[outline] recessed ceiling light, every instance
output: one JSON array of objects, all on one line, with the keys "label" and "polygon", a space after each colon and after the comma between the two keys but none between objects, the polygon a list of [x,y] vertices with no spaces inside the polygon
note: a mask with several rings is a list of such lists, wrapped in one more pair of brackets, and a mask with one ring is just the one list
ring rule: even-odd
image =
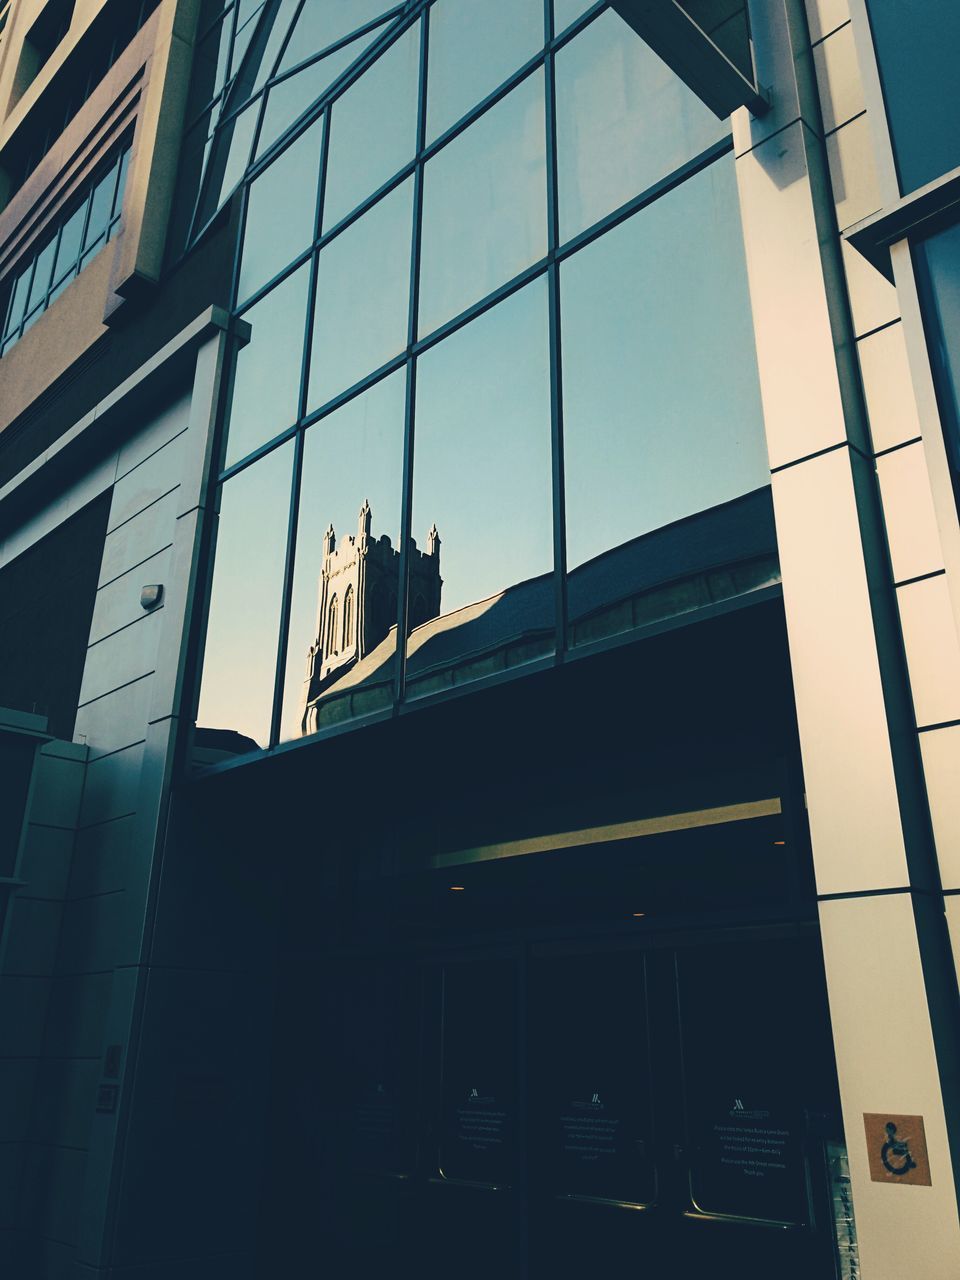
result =
[{"label": "recessed ceiling light", "polygon": [[465,886],[459,885],[451,885],[449,887],[450,891],[458,892],[465,891]]}]

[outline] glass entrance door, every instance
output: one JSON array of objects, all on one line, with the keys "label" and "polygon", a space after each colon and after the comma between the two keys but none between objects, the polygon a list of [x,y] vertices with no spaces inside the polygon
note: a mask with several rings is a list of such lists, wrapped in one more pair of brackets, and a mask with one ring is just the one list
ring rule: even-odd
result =
[{"label": "glass entrance door", "polygon": [[355,1276],[391,1274],[469,1280],[566,1280],[737,1274],[739,1280],[833,1280],[833,1252],[821,1143],[838,1124],[834,1065],[816,937],[754,932],[623,944],[533,944],[404,962],[380,961],[380,976],[353,984],[345,1090],[353,1100],[344,1131],[340,1249]]},{"label": "glass entrance door", "polygon": [[776,1275],[784,1280],[809,1280],[834,1275],[822,1174],[822,1138],[835,1112],[833,1061],[815,941],[787,938],[728,942],[716,937],[693,944],[586,955],[538,955],[532,965],[530,1025],[537,1048],[527,1089],[532,1125],[530,1280],[563,1280],[588,1274],[606,1277],[731,1274],[747,1280]]}]

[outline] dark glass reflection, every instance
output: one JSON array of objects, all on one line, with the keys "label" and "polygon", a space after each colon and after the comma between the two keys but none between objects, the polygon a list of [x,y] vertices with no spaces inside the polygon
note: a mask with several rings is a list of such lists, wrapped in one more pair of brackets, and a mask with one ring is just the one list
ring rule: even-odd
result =
[{"label": "dark glass reflection", "polygon": [[221,495],[215,566],[205,647],[194,756],[197,765],[268,745],[274,691],[292,475],[293,443],[288,442],[224,484]]},{"label": "dark glass reflection", "polygon": [[282,740],[297,737],[390,704],[393,698],[399,570],[400,514],[406,372],[401,369],[309,428],[305,436],[293,594],[290,619],[281,732]]},{"label": "dark glass reflection", "polygon": [[740,945],[692,949],[678,956],[677,975],[683,1050],[685,1109],[691,1160],[690,1195],[693,1206],[705,1212],[798,1224],[808,1221],[809,1211],[803,1159],[804,1113],[830,1113],[834,1088],[826,1065],[831,1060],[830,1046],[824,1043],[820,1010],[822,990],[816,980],[815,960],[803,942],[768,944],[758,965],[755,947]]},{"label": "dark glass reflection", "polygon": [[186,118],[188,123],[192,122],[200,111],[218,95],[226,83],[230,52],[230,44],[233,28],[233,11],[231,10],[216,22],[196,46],[191,74],[191,86]]},{"label": "dark glass reflection", "polygon": [[955,478],[955,486],[960,493],[960,225],[955,225],[919,245],[915,251],[924,287],[925,323],[937,382],[948,455]]},{"label": "dark glass reflection", "polygon": [[225,465],[230,466],[292,424],[297,419],[309,279],[309,264],[304,264],[241,316],[252,329],[250,341],[237,352],[229,421]]},{"label": "dark glass reflection", "polygon": [[447,965],[443,971],[442,1108],[438,1165],[442,1177],[490,1185],[509,1185],[514,1181],[517,1087],[516,972],[509,961],[488,961],[479,963]]},{"label": "dark glass reflection", "polygon": [[533,1066],[539,1085],[532,1097],[532,1124],[540,1167],[537,1172],[555,1195],[606,1199],[628,1204],[649,1203],[656,1198],[650,1068],[643,955],[637,953],[622,953],[615,956],[579,956],[540,961],[533,970],[535,1038],[532,1042]]},{"label": "dark glass reflection", "polygon": [[542,277],[425,353],[418,362],[413,495],[413,544],[408,596],[410,634],[407,645],[407,689],[411,696],[453,686],[514,666],[552,651],[554,644],[551,459],[546,282]]},{"label": "dark glass reflection", "polygon": [[427,100],[427,142],[431,142],[475,106],[541,49],[544,41],[543,0],[485,0],[480,4],[442,0],[430,10],[428,95]]},{"label": "dark glass reflection", "polygon": [[867,0],[902,192],[906,195],[960,165],[960,114],[957,110],[955,84],[957,51],[960,46],[960,7],[955,0],[929,0],[921,6],[906,4],[901,0]]},{"label": "dark glass reflection", "polygon": [[546,177],[544,77],[541,69],[530,76],[431,159],[425,167],[419,324],[420,333],[426,335],[546,254]]},{"label": "dark glass reflection", "polygon": [[293,142],[249,187],[237,297],[242,301],[264,285],[313,242],[315,230],[323,123],[322,118]]},{"label": "dark glass reflection", "polygon": [[567,241],[710,146],[728,131],[730,122],[721,122],[612,9],[595,20],[556,55],[558,181],[561,241]]},{"label": "dark glass reflection", "polygon": [[[777,576],[767,460],[733,163],[725,158],[576,254],[561,266],[565,480],[570,638],[573,644],[594,640],[770,584]],[[678,272],[696,287],[677,288]]]}]

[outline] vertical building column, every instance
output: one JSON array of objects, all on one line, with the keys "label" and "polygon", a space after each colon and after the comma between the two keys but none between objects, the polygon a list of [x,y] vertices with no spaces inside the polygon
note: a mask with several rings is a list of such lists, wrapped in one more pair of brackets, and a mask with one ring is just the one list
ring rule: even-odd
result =
[{"label": "vertical building column", "polygon": [[[815,56],[801,0],[776,0],[755,8],[760,82],[772,88],[772,111],[760,121],[741,111],[735,121],[737,168],[776,521],[826,969],[863,1274],[869,1280],[911,1273],[938,1280],[955,1276],[960,1237],[946,1119],[915,893],[929,888],[910,843],[926,812],[921,783],[905,765],[899,709],[908,690],[892,689],[900,640],[879,586],[888,571],[884,536],[878,522],[873,451],[865,418],[827,160],[824,114],[835,149],[856,137],[841,138],[848,104],[840,93],[820,107],[815,72],[848,61],[844,38]],[[864,1117],[877,1114],[923,1117],[932,1186],[902,1186],[873,1180]],[[842,198],[856,199],[855,180]]]}]

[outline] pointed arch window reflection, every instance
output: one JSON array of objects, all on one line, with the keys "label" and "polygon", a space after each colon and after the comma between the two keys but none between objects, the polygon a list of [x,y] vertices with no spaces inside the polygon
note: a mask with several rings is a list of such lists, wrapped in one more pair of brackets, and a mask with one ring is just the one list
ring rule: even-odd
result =
[{"label": "pointed arch window reflection", "polygon": [[339,617],[339,604],[337,596],[334,596],[329,606],[327,635],[328,639],[328,653],[339,653],[338,636],[337,632]]},{"label": "pointed arch window reflection", "polygon": [[346,591],[344,601],[343,642],[343,650],[348,650],[352,647],[354,639],[354,592],[353,587],[349,586]]}]

